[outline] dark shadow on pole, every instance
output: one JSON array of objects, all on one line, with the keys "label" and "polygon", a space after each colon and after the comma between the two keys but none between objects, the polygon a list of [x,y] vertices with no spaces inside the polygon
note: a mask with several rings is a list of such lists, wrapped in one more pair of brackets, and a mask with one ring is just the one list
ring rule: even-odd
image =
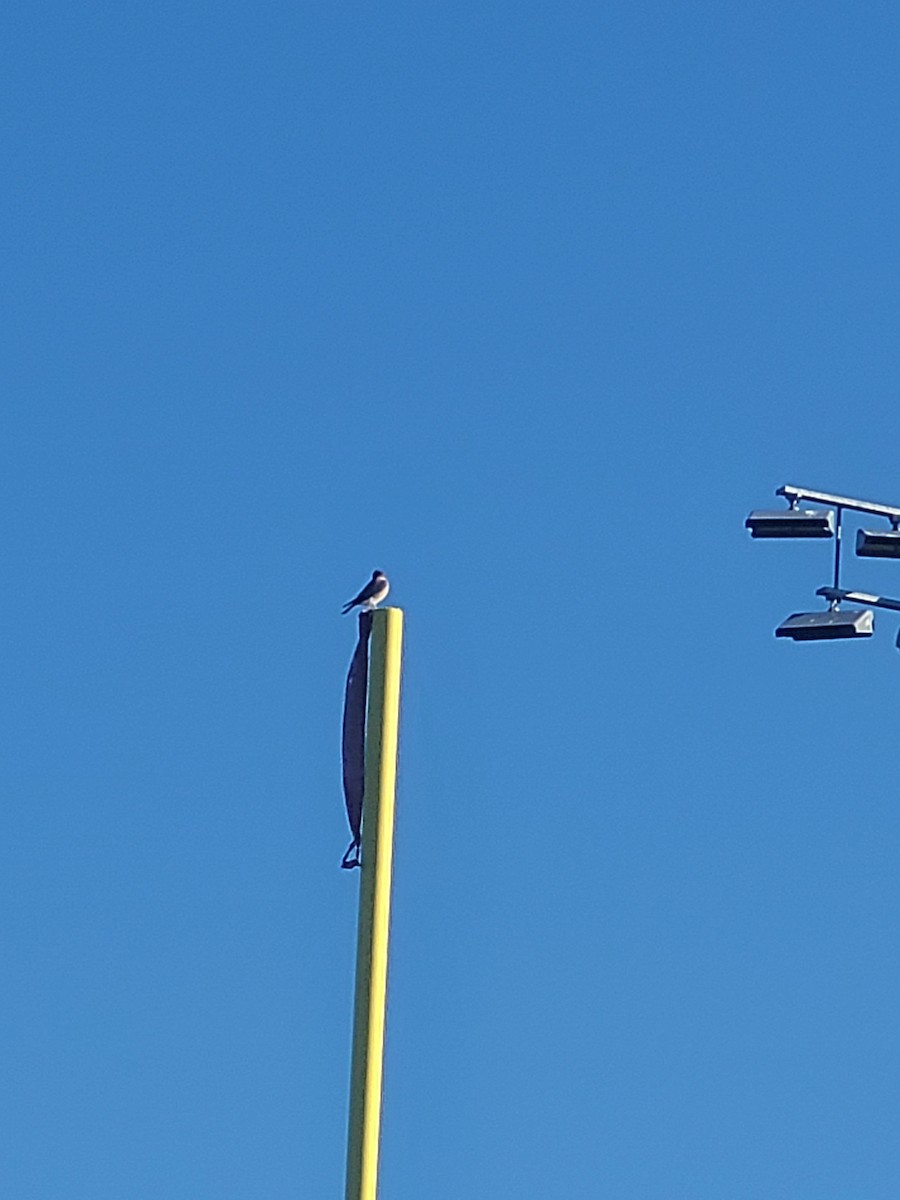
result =
[{"label": "dark shadow on pole", "polygon": [[359,637],[351,662],[346,683],[342,735],[343,790],[352,839],[341,863],[342,868],[349,869],[360,866],[360,852],[365,766],[365,735],[368,669],[368,648],[372,625],[372,611],[359,613]]}]

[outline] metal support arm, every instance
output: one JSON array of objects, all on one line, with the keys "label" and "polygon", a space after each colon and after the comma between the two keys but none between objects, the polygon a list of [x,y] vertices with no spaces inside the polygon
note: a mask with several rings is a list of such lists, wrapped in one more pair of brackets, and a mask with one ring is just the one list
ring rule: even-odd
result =
[{"label": "metal support arm", "polygon": [[820,587],[815,594],[823,597],[831,602],[848,601],[860,603],[893,611],[900,612],[900,600],[870,594],[862,592],[830,587]]},{"label": "metal support arm", "polygon": [[900,508],[802,488],[791,485],[785,485],[777,489],[776,494],[785,497],[791,504],[803,500],[824,505],[841,507],[884,517],[894,522],[900,521]]}]

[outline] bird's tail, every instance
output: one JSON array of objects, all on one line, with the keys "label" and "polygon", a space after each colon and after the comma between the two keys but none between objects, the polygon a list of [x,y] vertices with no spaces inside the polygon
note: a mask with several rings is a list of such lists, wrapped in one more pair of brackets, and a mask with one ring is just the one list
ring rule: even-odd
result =
[{"label": "bird's tail", "polygon": [[342,610],[342,616],[346,614],[355,606],[355,601],[349,601],[343,606]]}]

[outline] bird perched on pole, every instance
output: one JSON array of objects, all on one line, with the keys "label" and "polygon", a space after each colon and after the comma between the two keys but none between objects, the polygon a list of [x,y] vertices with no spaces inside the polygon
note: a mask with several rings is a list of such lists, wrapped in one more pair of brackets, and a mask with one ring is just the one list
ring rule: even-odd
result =
[{"label": "bird perched on pole", "polygon": [[355,607],[359,606],[364,610],[371,611],[386,597],[390,589],[389,581],[382,571],[375,570],[371,579],[359,593],[356,597],[346,603],[342,609],[342,614],[346,614]]}]

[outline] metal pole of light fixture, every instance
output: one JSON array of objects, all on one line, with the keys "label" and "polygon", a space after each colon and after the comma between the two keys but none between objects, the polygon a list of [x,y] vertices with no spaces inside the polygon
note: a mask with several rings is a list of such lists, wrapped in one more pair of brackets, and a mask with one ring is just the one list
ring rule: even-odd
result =
[{"label": "metal pole of light fixture", "polygon": [[[843,507],[839,504],[836,509],[835,530],[835,546],[834,561],[833,584],[834,589],[838,589],[840,584],[840,561],[842,537],[842,517]],[[835,609],[839,602],[833,601]]]},{"label": "metal pole of light fixture", "polygon": [[345,1200],[377,1200],[389,940],[403,625],[403,612],[398,607],[375,610],[372,620],[365,749],[365,781],[362,829],[362,863],[360,887],[357,959]]}]

